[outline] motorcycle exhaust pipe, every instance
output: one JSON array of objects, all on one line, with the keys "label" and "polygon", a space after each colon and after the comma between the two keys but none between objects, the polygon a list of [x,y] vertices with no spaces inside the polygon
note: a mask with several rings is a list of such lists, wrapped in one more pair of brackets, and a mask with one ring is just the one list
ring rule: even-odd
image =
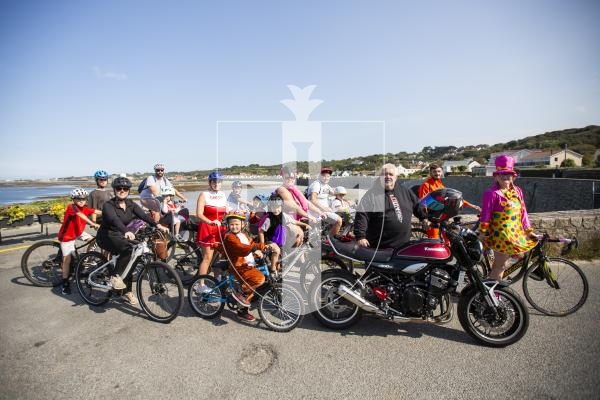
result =
[{"label": "motorcycle exhaust pipe", "polygon": [[375,313],[381,315],[385,315],[385,313],[381,310],[374,304],[364,299],[361,295],[345,285],[341,284],[338,288],[337,293],[339,296],[352,303],[356,305],[362,309],[368,312]]}]

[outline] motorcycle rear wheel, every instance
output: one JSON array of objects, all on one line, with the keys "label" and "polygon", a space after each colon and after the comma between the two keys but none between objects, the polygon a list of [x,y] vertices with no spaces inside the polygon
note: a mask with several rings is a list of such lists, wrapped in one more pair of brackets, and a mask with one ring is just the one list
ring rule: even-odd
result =
[{"label": "motorcycle rear wheel", "polygon": [[507,287],[497,287],[494,291],[500,303],[498,308],[499,316],[495,317],[492,307],[488,305],[484,296],[477,288],[472,286],[467,291],[461,294],[458,305],[458,316],[462,327],[469,335],[479,342],[490,347],[504,347],[515,343],[521,339],[527,331],[529,323],[529,314],[523,300],[513,291]]},{"label": "motorcycle rear wheel", "polygon": [[311,286],[309,293],[309,303],[315,310],[312,314],[319,323],[329,328],[336,329],[345,329],[357,323],[362,316],[363,310],[356,305],[340,297],[337,293],[336,289],[340,284],[344,284],[349,287],[354,288],[357,278],[351,273],[342,269],[325,270],[322,274],[321,280],[315,280]]}]

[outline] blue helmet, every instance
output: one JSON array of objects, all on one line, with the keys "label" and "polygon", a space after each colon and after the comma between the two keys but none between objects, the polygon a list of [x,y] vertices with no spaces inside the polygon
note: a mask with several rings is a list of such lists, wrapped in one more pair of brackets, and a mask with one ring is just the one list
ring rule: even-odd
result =
[{"label": "blue helmet", "polygon": [[208,179],[209,181],[214,180],[223,180],[223,174],[222,174],[218,171],[214,171],[209,174]]},{"label": "blue helmet", "polygon": [[106,171],[102,170],[97,170],[94,174],[94,178],[97,179],[108,179],[108,174]]}]

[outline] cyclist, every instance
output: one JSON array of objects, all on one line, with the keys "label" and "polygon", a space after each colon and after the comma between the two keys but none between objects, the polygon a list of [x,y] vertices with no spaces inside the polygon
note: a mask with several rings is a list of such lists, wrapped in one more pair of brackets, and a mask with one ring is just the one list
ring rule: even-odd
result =
[{"label": "cyclist", "polygon": [[314,181],[307,189],[308,199],[319,211],[311,211],[311,215],[316,218],[317,217],[322,216],[325,221],[331,225],[330,235],[336,236],[339,232],[342,225],[342,221],[341,217],[333,212],[329,205],[329,197],[334,193],[329,183],[331,177],[332,169],[328,168],[322,168],[318,180]]},{"label": "cyclist", "polygon": [[248,202],[242,198],[241,194],[242,188],[242,181],[237,180],[232,183],[232,190],[227,199],[229,209],[235,210],[248,211],[249,207],[248,206]]},{"label": "cyclist", "polygon": [[[110,191],[106,190],[106,188],[108,181],[108,173],[103,170],[97,170],[94,174],[94,178],[97,186],[98,187],[89,194],[88,203],[89,207],[98,210],[102,210],[103,204],[112,198],[112,195]],[[91,215],[91,220],[96,223],[101,224],[101,216],[96,217],[96,213]]]},{"label": "cyclist", "polygon": [[[199,275],[207,274],[214,252],[212,245],[220,241],[225,231],[225,227],[221,225],[221,220],[228,210],[226,196],[221,190],[223,175],[217,171],[213,171],[208,175],[209,190],[201,192],[197,201],[196,214],[200,221],[198,229],[197,244],[202,247],[203,258],[199,266]],[[205,285],[202,280],[199,290],[203,293],[210,292],[211,289]]]},{"label": "cyclist", "polygon": [[[418,195],[419,199],[423,198],[429,193],[439,189],[445,188],[445,187],[442,181],[443,173],[442,168],[435,164],[429,165],[430,175],[428,179],[419,187],[418,191]],[[439,228],[432,227],[427,230],[427,235],[429,238],[438,239],[439,237]],[[463,206],[471,208],[478,212],[481,212],[481,208],[479,206],[472,204],[465,200],[463,200]]]},{"label": "cyclist", "polygon": [[302,228],[308,228],[308,225],[300,221],[295,220],[288,215],[282,212],[283,200],[277,195],[273,195],[269,200],[269,211],[263,216],[259,222],[259,228],[258,233],[260,243],[274,243],[283,248],[287,240],[288,231],[296,235],[291,242],[296,246],[301,245],[303,240],[303,233],[298,236],[297,231],[290,228],[293,226],[298,226]]},{"label": "cyclist", "polygon": [[58,238],[63,256],[61,265],[63,282],[61,293],[70,296],[71,292],[69,281],[71,255],[75,250],[75,240],[79,240],[88,241],[92,239],[92,236],[85,232],[86,223],[96,229],[100,226],[88,218],[88,216],[95,215],[102,215],[101,211],[86,207],[86,201],[89,193],[83,188],[76,188],[69,193],[74,203],[69,205],[65,211],[64,219],[58,234]]},{"label": "cyclist", "polygon": [[253,321],[255,318],[247,312],[255,290],[265,282],[265,277],[256,267],[255,256],[259,258],[263,257],[263,251],[268,250],[272,251],[274,255],[279,253],[279,247],[274,244],[267,245],[254,242],[242,229],[246,218],[244,214],[239,212],[233,212],[225,216],[229,231],[224,235],[222,244],[214,244],[228,260],[231,267],[230,271],[241,285],[242,293],[233,291],[232,295],[237,302],[244,307],[238,311],[238,316],[244,320]]},{"label": "cyclist", "polygon": [[173,198],[175,195],[175,189],[169,185],[161,190],[161,195],[163,199],[161,209],[162,217],[161,215],[160,223],[169,227],[173,226],[173,234],[177,240],[182,240],[179,234],[181,223],[185,221],[184,217],[178,214],[181,210],[181,207],[174,202]]},{"label": "cyclist", "polygon": [[[164,187],[173,186],[169,180],[165,177],[165,168],[164,164],[159,163],[154,166],[154,174],[147,177],[144,185],[139,186],[144,188],[140,192],[140,200],[141,204],[150,210],[151,215],[155,222],[158,222],[160,218],[160,202],[157,198],[161,195],[161,191]],[[187,198],[176,189],[174,194],[185,202],[187,202]]]},{"label": "cyclist", "polygon": [[135,240],[135,235],[127,229],[127,225],[137,218],[142,220],[151,226],[155,226],[163,232],[168,232],[168,229],[156,223],[152,218],[148,216],[140,206],[132,200],[128,198],[132,184],[128,178],[122,177],[117,177],[112,182],[112,186],[115,196],[104,204],[102,212],[103,218],[103,222],[98,231],[97,237],[97,241],[100,247],[114,254],[119,256],[114,270],[115,275],[111,277],[110,283],[114,289],[119,290],[125,289],[123,299],[131,304],[137,304],[137,300],[131,291],[132,284],[131,279],[131,272],[123,279],[120,277],[129,263],[132,251],[132,247],[129,240]]}]

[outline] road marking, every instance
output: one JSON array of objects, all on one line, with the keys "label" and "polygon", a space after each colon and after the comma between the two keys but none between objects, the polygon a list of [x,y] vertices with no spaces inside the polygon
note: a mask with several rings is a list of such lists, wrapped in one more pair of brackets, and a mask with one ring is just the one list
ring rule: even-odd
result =
[{"label": "road marking", "polygon": [[4,249],[0,250],[0,253],[11,251],[27,248],[28,248],[32,245],[22,245],[24,246],[19,246],[12,248]]}]

